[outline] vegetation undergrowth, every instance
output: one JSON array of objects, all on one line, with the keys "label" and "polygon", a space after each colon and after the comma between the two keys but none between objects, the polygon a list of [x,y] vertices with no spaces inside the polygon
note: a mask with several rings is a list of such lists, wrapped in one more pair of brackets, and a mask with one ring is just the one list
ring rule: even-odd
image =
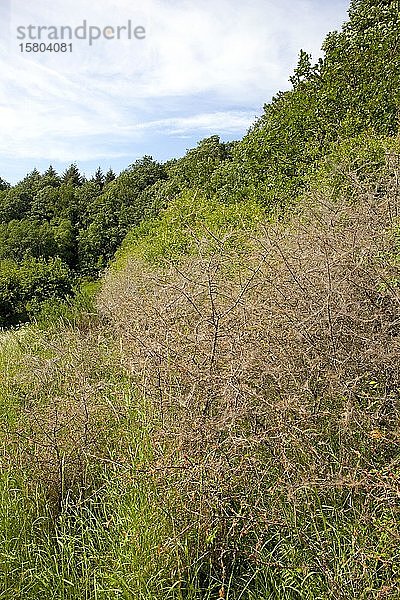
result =
[{"label": "vegetation undergrowth", "polygon": [[[246,252],[223,239],[193,235],[196,251],[177,261],[158,253],[159,241],[154,237],[155,250],[146,263],[140,252],[109,273],[98,295],[96,320],[84,320],[84,326],[64,320],[54,330],[32,325],[2,333],[0,354],[2,447],[1,504],[1,587],[3,598],[149,598],[193,599],[396,598],[400,592],[397,572],[399,539],[397,498],[400,470],[398,447],[399,386],[397,325],[398,285],[398,140],[366,138],[346,144],[325,161],[295,215],[284,223],[260,221],[247,231]],[[189,223],[189,231],[203,230],[201,221]]]},{"label": "vegetation undergrowth", "polygon": [[[180,159],[162,165],[145,156],[116,178],[112,173],[85,182],[73,165],[61,178],[52,170],[32,174],[12,188],[0,179],[0,353],[0,599],[125,600],[355,600],[400,597],[399,574],[399,368],[400,146],[398,134],[399,78],[399,1],[352,0],[349,23],[324,41],[325,57],[315,66],[303,51],[292,79],[293,89],[275,97],[242,141],[227,144],[212,135]],[[99,286],[91,280],[113,259]]]}]

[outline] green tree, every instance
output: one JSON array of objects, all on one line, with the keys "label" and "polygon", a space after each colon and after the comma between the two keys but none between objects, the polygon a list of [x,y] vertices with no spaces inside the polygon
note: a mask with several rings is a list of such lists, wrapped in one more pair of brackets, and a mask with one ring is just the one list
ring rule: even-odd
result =
[{"label": "green tree", "polygon": [[98,186],[100,190],[103,189],[105,182],[106,177],[104,175],[100,167],[99,167],[90,181],[94,183]]},{"label": "green tree", "polygon": [[0,197],[0,222],[7,222],[16,219],[24,218],[25,216],[29,214],[32,200],[34,196],[42,187],[42,177],[37,169],[35,169],[22,180],[14,186],[8,189],[6,194]]},{"label": "green tree", "polygon": [[106,185],[116,179],[116,175],[114,171],[110,168],[107,172],[105,176],[104,185]]},{"label": "green tree", "polygon": [[218,135],[214,135],[200,141],[196,148],[187,151],[186,155],[175,163],[170,172],[170,179],[175,181],[180,191],[189,188],[201,188],[208,196],[212,195],[213,190],[210,186],[210,181],[215,170],[222,164],[231,159],[232,155],[232,144],[221,142]]},{"label": "green tree", "polygon": [[9,223],[0,225],[0,258],[11,258],[17,261],[21,261],[27,255],[37,257],[41,256],[48,257],[56,254],[58,249],[53,234],[52,228],[47,222],[43,223],[27,219],[10,221]]},{"label": "green tree", "polygon": [[61,179],[60,177],[52,166],[51,164],[49,167],[44,173],[42,177],[43,185],[45,186],[49,186],[57,188],[61,185]]},{"label": "green tree", "polygon": [[264,106],[264,113],[233,150],[233,161],[222,163],[212,175],[212,183],[219,198],[225,202],[239,201],[245,198],[253,198],[270,210],[290,205],[303,190],[309,174],[334,141],[370,130],[387,136],[398,131],[400,98],[400,55],[399,50],[400,14],[398,0],[374,3],[370,0],[359,0],[351,2],[350,18],[341,31],[328,34],[323,46],[324,57],[312,66],[310,56],[302,50],[292,79],[293,89],[276,95],[270,103]]},{"label": "green tree", "polygon": [[30,210],[30,200],[29,195],[14,187],[4,192],[0,193],[0,223],[6,223],[14,219],[19,219],[24,217]]},{"label": "green tree", "polygon": [[97,198],[101,195],[102,189],[94,180],[85,182],[81,187],[73,188],[73,192],[67,204],[70,218],[78,230],[87,226],[95,218],[97,209]]},{"label": "green tree", "polygon": [[37,191],[31,202],[30,213],[31,218],[39,220],[51,220],[55,216],[59,216],[65,212],[61,202],[59,187],[55,187],[49,184]]},{"label": "green tree", "polygon": [[28,320],[38,312],[43,301],[54,298],[64,298],[72,293],[73,278],[69,268],[58,258],[51,258],[47,260],[40,258],[26,257],[20,264],[10,259],[0,261],[0,326],[5,327]]},{"label": "green tree", "polygon": [[9,183],[4,180],[0,177],[0,191],[8,190],[11,187]]},{"label": "green tree", "polygon": [[79,186],[84,183],[84,179],[81,174],[76,164],[72,163],[64,172],[62,176],[62,182],[65,184],[75,186]]}]

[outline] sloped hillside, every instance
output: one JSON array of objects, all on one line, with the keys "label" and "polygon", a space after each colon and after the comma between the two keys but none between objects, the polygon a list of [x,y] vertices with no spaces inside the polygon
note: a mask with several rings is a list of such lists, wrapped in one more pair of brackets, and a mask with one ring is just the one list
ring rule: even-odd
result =
[{"label": "sloped hillside", "polygon": [[[315,66],[303,51],[292,79],[293,89],[275,98],[243,140],[227,145],[213,135],[178,160],[160,166],[147,157],[96,192],[77,239],[79,260],[97,271],[112,258],[95,293],[88,283],[73,297],[46,292],[42,279],[34,290],[30,274],[37,263],[52,271],[53,261],[65,276],[60,255],[28,257],[15,232],[31,226],[31,216],[21,225],[7,222],[2,230],[11,244],[5,250],[23,254],[5,257],[0,283],[4,319],[33,318],[33,323],[0,332],[0,597],[5,599],[106,600],[217,600],[353,600],[400,597],[399,562],[399,424],[400,142],[398,132],[399,86],[399,1],[353,0],[348,24],[325,39],[325,57]],[[67,181],[55,185],[58,200],[67,197],[66,216],[96,182],[73,185]],[[0,190],[0,205],[11,207],[25,186]],[[33,225],[43,235],[63,226],[50,219],[48,225]],[[27,302],[30,293],[36,293],[37,305]]]},{"label": "sloped hillside", "polygon": [[123,253],[103,283],[96,314],[81,314],[73,327],[65,323],[46,330],[31,326],[2,335],[0,359],[2,381],[1,584],[5,598],[82,598],[136,598],[397,598],[400,592],[398,579],[399,399],[399,267],[399,144],[397,139],[364,137],[342,145],[321,167],[292,217],[281,223],[263,221],[218,235],[208,227],[186,227],[195,247],[188,256],[160,261],[154,252],[161,247],[155,234],[152,262],[146,262],[138,239],[138,256]]}]

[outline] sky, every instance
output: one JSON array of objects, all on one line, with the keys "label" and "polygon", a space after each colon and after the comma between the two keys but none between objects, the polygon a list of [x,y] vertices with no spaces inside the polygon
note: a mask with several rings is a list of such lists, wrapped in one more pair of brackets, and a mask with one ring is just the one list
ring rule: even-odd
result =
[{"label": "sky", "polygon": [[[0,177],[14,184],[35,168],[44,171],[51,163],[60,173],[74,161],[88,177],[100,166],[106,171],[111,166],[117,173],[145,154],[161,161],[181,156],[203,138],[217,134],[225,141],[241,138],[262,111],[263,106],[280,90],[290,89],[289,78],[296,64],[300,49],[310,52],[315,61],[322,55],[321,45],[328,32],[340,28],[347,17],[348,0],[99,0],[36,0],[33,4],[23,0],[0,0]],[[27,52],[26,43],[60,43],[61,27],[79,28],[79,39],[63,39],[68,45],[67,52]],[[106,35],[88,42],[89,27],[98,27]],[[126,29],[121,29],[117,40],[117,27],[127,27],[131,24],[131,40]],[[39,25],[41,39],[29,39],[27,35],[37,38]],[[98,30],[92,29],[94,38]]]}]

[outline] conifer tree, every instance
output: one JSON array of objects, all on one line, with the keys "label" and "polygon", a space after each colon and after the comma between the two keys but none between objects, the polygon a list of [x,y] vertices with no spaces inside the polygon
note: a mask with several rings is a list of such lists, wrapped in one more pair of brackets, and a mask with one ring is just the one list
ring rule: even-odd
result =
[{"label": "conifer tree", "polygon": [[101,190],[104,186],[105,182],[105,177],[100,167],[99,166],[91,180],[92,182],[96,183],[99,187]]},{"label": "conifer tree", "polygon": [[42,177],[44,185],[49,186],[55,187],[59,187],[61,183],[61,178],[52,166],[51,164],[48,169],[44,172],[43,177]]},{"label": "conifer tree", "polygon": [[106,174],[104,184],[105,185],[116,179],[116,175],[114,171],[110,168],[109,169]]},{"label": "conifer tree", "polygon": [[72,163],[64,172],[62,178],[63,183],[70,184],[74,186],[78,186],[83,185],[84,179],[80,173],[76,163]]},{"label": "conifer tree", "polygon": [[9,183],[4,180],[0,177],[0,191],[3,191],[9,189],[11,187]]}]

